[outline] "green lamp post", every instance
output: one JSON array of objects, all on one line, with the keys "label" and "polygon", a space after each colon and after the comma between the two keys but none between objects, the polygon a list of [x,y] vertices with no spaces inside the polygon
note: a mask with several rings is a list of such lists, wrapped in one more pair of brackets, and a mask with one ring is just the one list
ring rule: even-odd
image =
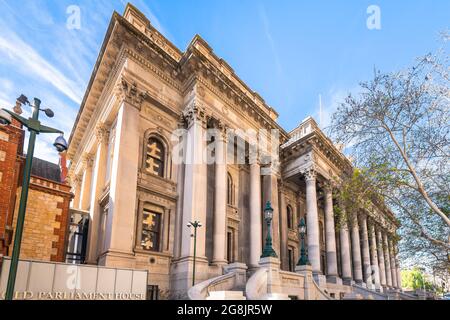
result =
[{"label": "green lamp post", "polygon": [[[41,100],[34,98],[33,106],[28,100],[27,96],[21,95],[17,100],[14,112],[4,109],[0,109],[0,125],[10,125],[13,119],[18,121],[30,131],[27,154],[23,174],[23,180],[15,233],[14,242],[9,273],[6,292],[5,296],[5,300],[13,300],[15,283],[19,258],[27,201],[35,143],[37,134],[44,133],[60,133],[61,135],[55,140],[54,145],[58,152],[62,152],[67,150],[67,143],[63,137],[63,132],[53,128],[42,125],[38,119],[39,115],[39,111],[43,111],[50,118],[54,116],[52,109],[40,109]],[[21,106],[26,104],[32,107],[32,115],[28,120],[18,114],[22,113]]]},{"label": "green lamp post", "polygon": [[187,227],[193,227],[194,229],[194,233],[190,236],[194,238],[194,243],[193,262],[193,267],[192,286],[196,285],[195,284],[195,276],[196,258],[196,248],[197,232],[197,228],[201,227],[202,225],[199,221],[195,221],[193,222],[189,222],[187,225]]},{"label": "green lamp post", "polygon": [[271,222],[273,218],[273,209],[271,205],[270,201],[267,201],[264,211],[265,220],[267,224],[267,234],[264,248],[262,253],[261,258],[269,257],[273,257],[277,258],[278,257],[272,246],[271,227]]},{"label": "green lamp post", "polygon": [[300,258],[297,264],[297,266],[311,265],[310,264],[306,251],[304,241],[305,236],[306,232],[306,226],[304,218],[302,217],[298,226],[301,240],[301,247]]}]

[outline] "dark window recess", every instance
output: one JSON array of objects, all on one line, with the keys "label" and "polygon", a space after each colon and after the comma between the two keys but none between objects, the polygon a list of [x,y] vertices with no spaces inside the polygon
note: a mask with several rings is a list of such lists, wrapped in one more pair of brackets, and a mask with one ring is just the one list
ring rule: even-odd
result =
[{"label": "dark window recess", "polygon": [[293,213],[291,207],[289,206],[287,206],[287,225],[289,229],[294,229]]},{"label": "dark window recess", "polygon": [[85,264],[88,235],[89,225],[89,219],[87,216],[83,216],[78,222],[72,220],[70,224],[69,244],[68,249],[66,253],[66,263]]},{"label": "dark window recess", "polygon": [[288,256],[289,270],[290,272],[294,272],[295,268],[294,263],[294,252],[292,248],[289,248],[288,251]]},{"label": "dark window recess", "polygon": [[233,233],[229,231],[228,233],[227,231],[227,259],[229,263],[232,263],[233,261]]},{"label": "dark window recess", "polygon": [[148,285],[147,288],[147,300],[159,300],[159,287],[156,285]]},{"label": "dark window recess", "polygon": [[141,245],[144,250],[155,251],[159,251],[160,235],[161,214],[156,212],[151,211],[145,208],[143,211],[142,228]]}]

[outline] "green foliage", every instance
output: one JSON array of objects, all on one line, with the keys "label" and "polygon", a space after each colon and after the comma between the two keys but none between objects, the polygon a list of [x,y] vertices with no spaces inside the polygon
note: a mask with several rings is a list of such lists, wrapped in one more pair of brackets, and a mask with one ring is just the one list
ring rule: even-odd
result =
[{"label": "green foliage", "polygon": [[426,278],[424,274],[419,268],[415,267],[409,270],[401,270],[402,283],[402,287],[405,289],[414,290],[419,289],[436,292],[436,293],[441,294],[442,292],[442,287],[435,287],[433,283]]}]

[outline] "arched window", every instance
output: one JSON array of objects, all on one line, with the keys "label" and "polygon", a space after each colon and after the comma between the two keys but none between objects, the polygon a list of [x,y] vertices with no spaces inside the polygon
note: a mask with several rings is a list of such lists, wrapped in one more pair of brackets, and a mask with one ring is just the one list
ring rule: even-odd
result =
[{"label": "arched window", "polygon": [[294,225],[293,214],[291,206],[288,205],[286,209],[287,215],[287,225],[289,229],[294,229]]},{"label": "arched window", "polygon": [[145,167],[148,172],[159,176],[164,178],[165,162],[165,148],[163,143],[159,139],[154,137],[150,137],[147,142],[146,149],[146,156]]},{"label": "arched window", "polygon": [[234,186],[232,178],[230,174],[228,172],[227,179],[227,204],[230,205],[234,205]]}]

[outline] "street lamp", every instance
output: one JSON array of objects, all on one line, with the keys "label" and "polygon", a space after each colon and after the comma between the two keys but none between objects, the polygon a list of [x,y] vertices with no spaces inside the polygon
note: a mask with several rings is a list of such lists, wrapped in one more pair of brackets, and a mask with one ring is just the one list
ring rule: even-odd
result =
[{"label": "street lamp", "polygon": [[[41,125],[39,119],[39,111],[43,111],[50,118],[54,116],[52,109],[40,109],[41,100],[35,98],[32,106],[27,97],[22,94],[17,100],[14,112],[4,109],[0,109],[0,125],[10,125],[13,119],[19,121],[22,125],[26,127],[30,133],[27,153],[23,175],[23,181],[17,219],[16,229],[7,286],[5,300],[12,300],[13,298],[16,276],[21,244],[25,215],[31,171],[33,157],[36,138],[36,135],[40,133],[60,133],[61,135],[56,140],[54,145],[59,153],[67,150],[67,143],[63,137],[63,132],[57,129]],[[21,106],[26,104],[32,107],[32,117],[28,119],[20,116],[21,111]]]},{"label": "street lamp", "polygon": [[301,240],[301,245],[300,258],[297,264],[297,266],[311,265],[310,264],[308,257],[306,253],[305,245],[304,244],[304,240],[306,232],[306,226],[304,218],[302,217],[298,226]]},{"label": "street lamp", "polygon": [[271,222],[273,218],[273,209],[271,205],[270,201],[267,201],[264,211],[265,220],[267,224],[267,234],[264,248],[262,253],[261,258],[269,257],[273,257],[277,258],[277,255],[272,246],[271,227]]},{"label": "street lamp", "polygon": [[194,238],[194,248],[193,257],[193,273],[192,286],[196,285],[195,284],[195,273],[196,255],[196,246],[197,232],[197,228],[201,227],[202,225],[199,221],[195,221],[193,222],[189,222],[187,225],[188,228],[193,227],[194,229],[194,234],[190,234],[192,235],[190,236]]}]

